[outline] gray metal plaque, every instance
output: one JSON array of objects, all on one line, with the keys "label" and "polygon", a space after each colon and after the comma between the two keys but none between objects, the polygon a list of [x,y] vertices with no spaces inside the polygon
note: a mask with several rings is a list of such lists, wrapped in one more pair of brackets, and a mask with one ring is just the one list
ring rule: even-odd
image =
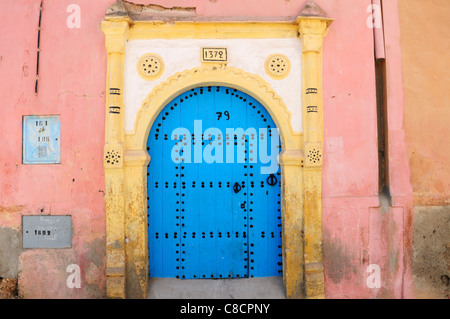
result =
[{"label": "gray metal plaque", "polygon": [[22,216],[23,242],[23,248],[68,248],[72,247],[72,223],[71,216],[57,216],[53,215],[51,216],[47,215],[41,216]]}]

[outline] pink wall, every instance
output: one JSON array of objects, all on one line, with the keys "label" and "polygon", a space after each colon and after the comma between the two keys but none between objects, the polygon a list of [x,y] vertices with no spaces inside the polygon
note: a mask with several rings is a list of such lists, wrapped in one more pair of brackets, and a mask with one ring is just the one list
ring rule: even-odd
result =
[{"label": "pink wall", "polygon": [[[43,214],[72,215],[74,236],[72,249],[58,250],[26,250],[20,256],[20,281],[21,293],[26,297],[68,297],[73,296],[94,297],[104,295],[104,261],[105,231],[103,192],[104,188],[103,167],[104,123],[106,62],[103,35],[98,25],[111,1],[97,1],[93,9],[90,1],[78,1],[82,11],[82,29],[70,29],[66,28],[66,7],[74,1],[45,0],[42,19],[39,94],[35,96],[34,91],[36,68],[37,31],[40,1],[20,0],[6,4],[0,14],[2,33],[0,39],[0,79],[1,121],[0,134],[3,145],[0,155],[0,225],[18,230],[21,228],[21,215]],[[22,116],[32,114],[42,115],[59,113],[61,121],[61,165],[22,165],[21,153],[22,139]],[[86,284],[81,290],[67,288],[65,282],[67,277],[66,268],[71,263],[79,264]]]},{"label": "pink wall", "polygon": [[404,298],[413,298],[413,277],[412,273],[413,267],[413,196],[411,180],[411,174],[406,146],[404,118],[405,110],[402,71],[402,55],[400,41],[400,25],[398,7],[398,0],[383,2],[383,16],[385,23],[386,66],[387,70],[386,80],[387,84],[386,92],[387,90],[388,135],[389,139],[388,143],[389,161],[389,181],[392,197],[392,205],[398,213],[397,232],[398,250],[402,256],[403,260],[399,262],[400,269],[397,273],[397,282],[403,281],[402,292]]},{"label": "pink wall", "polygon": [[367,27],[366,21],[369,14],[365,11],[371,1],[345,1],[345,6],[340,2],[321,1],[323,8],[335,20],[325,40],[323,65],[324,81],[324,135],[323,210],[324,257],[326,287],[326,297],[331,298],[362,298],[370,296],[371,291],[365,284],[367,276],[366,269],[369,264],[369,207],[378,207],[378,170],[375,78],[374,71],[374,63],[373,30]]},{"label": "pink wall", "polygon": [[[104,293],[104,264],[105,222],[103,192],[104,184],[102,163],[104,135],[106,56],[100,22],[112,0],[45,0],[42,23],[39,94],[34,96],[37,32],[39,0],[18,0],[10,3],[0,13],[0,21],[3,32],[0,38],[0,99],[2,103],[0,127],[0,135],[4,144],[0,157],[0,226],[20,230],[22,214],[72,214],[74,229],[73,249],[65,250],[25,250],[20,257],[20,282],[22,294],[26,297],[102,297]],[[402,282],[398,282],[402,269],[401,243],[403,216],[399,210],[384,216],[378,209],[378,185],[376,101],[373,49],[373,31],[366,26],[368,0],[317,0],[318,4],[335,20],[325,40],[323,60],[324,84],[324,124],[325,130],[323,196],[324,264],[326,275],[326,297],[333,298],[402,297]],[[21,165],[21,116],[29,114],[61,114],[61,165]],[[214,1],[184,0],[182,6],[197,6],[197,15],[207,16],[297,16],[305,0],[282,1],[264,0],[220,0]],[[72,263],[80,264],[85,284],[81,290],[70,290],[65,286],[66,266]],[[382,267],[382,288],[377,291],[366,287],[366,267],[374,262]],[[66,28],[67,6],[73,3],[81,5],[81,29]],[[141,0],[143,4],[159,4],[166,7],[180,6],[180,0]]]}]

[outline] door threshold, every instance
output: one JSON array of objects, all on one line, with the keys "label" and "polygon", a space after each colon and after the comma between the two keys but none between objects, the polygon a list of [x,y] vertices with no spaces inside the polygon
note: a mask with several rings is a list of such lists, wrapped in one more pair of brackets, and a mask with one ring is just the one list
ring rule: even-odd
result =
[{"label": "door threshold", "polygon": [[286,299],[282,276],[275,277],[246,278],[238,279],[188,279],[166,278],[149,278],[147,299]]}]

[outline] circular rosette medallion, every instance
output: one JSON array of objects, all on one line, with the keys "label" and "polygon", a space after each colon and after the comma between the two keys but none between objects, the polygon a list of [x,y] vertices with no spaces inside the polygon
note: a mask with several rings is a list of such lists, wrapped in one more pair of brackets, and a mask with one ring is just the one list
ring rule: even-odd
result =
[{"label": "circular rosette medallion", "polygon": [[138,60],[137,67],[138,74],[145,80],[155,80],[159,78],[162,74],[164,69],[164,63],[159,55],[153,53],[149,53],[144,55]]}]

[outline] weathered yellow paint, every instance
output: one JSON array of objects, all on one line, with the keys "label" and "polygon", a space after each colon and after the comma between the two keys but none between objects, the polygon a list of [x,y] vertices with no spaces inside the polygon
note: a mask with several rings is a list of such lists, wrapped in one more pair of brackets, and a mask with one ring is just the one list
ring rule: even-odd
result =
[{"label": "weathered yellow paint", "polygon": [[[106,101],[107,109],[105,143],[106,222],[107,242],[106,249],[107,259],[106,276],[107,296],[111,298],[145,298],[148,278],[147,189],[146,168],[150,160],[146,147],[149,132],[154,121],[166,104],[182,92],[201,85],[222,85],[238,89],[254,97],[268,110],[279,130],[283,150],[280,156],[282,179],[281,197],[283,237],[283,275],[287,298],[319,298],[324,296],[322,255],[321,204],[321,176],[323,127],[322,120],[321,54],[322,44],[330,19],[311,17],[299,17],[297,23],[277,22],[179,22],[171,24],[160,22],[132,22],[119,5],[117,10],[102,22],[102,29],[105,33],[108,56],[107,90],[122,94],[108,94]],[[132,133],[124,134],[123,106],[124,60],[125,44],[128,39],[172,38],[242,38],[297,37],[300,31],[303,47],[303,77],[304,133],[293,131],[291,123],[291,115],[281,98],[261,77],[221,63],[204,63],[199,67],[174,74],[153,89],[142,103]],[[308,97],[305,90],[312,87],[319,89],[316,97]],[[312,103],[317,106],[317,115],[306,112],[306,106]],[[120,114],[110,113],[111,107],[117,107],[121,110]],[[112,151],[116,160],[111,162]]]},{"label": "weathered yellow paint", "polygon": [[131,152],[127,152],[125,160],[125,183],[127,198],[125,222],[126,244],[126,254],[127,282],[127,298],[144,298],[147,290],[148,274],[148,255],[147,208],[147,196],[146,187],[147,177],[146,170],[149,157],[147,153]]},{"label": "weathered yellow paint", "polygon": [[279,128],[283,149],[301,149],[302,133],[293,131],[291,123],[291,115],[283,101],[267,82],[257,75],[247,73],[242,70],[222,64],[210,64],[204,63],[202,66],[189,70],[174,74],[165,81],[154,88],[143,102],[141,107],[137,115],[134,130],[126,136],[126,148],[134,150],[142,150],[146,148],[147,139],[151,126],[161,110],[174,98],[183,92],[192,88],[203,85],[211,85],[215,86],[224,85],[237,89],[252,96],[265,106]]},{"label": "weathered yellow paint", "polygon": [[136,21],[130,29],[129,40],[144,39],[220,39],[243,38],[290,38],[297,37],[298,33],[298,28],[296,22],[248,22],[238,21],[228,22],[176,21],[172,23],[166,23],[162,21]]},{"label": "weathered yellow paint", "polygon": [[280,156],[280,163],[282,175],[281,202],[282,217],[283,257],[283,279],[285,286],[287,298],[306,298],[305,289],[304,252],[304,233],[303,226],[304,222],[303,209],[303,152],[299,149],[296,150],[284,150]]},{"label": "weathered yellow paint", "polygon": [[305,156],[305,166],[303,178],[304,206],[304,220],[305,242],[304,246],[306,294],[308,298],[325,298],[322,247],[322,170],[323,136],[322,67],[322,45],[329,26],[333,20],[323,17],[315,17],[307,16],[297,18],[302,45],[303,75],[303,118],[304,132],[303,137]]},{"label": "weathered yellow paint", "polygon": [[[125,298],[126,273],[125,230],[125,203],[127,199],[124,187],[123,150],[124,133],[123,116],[123,93],[125,41],[129,25],[129,21],[125,19],[121,20],[110,21],[106,20],[102,22],[102,29],[106,37],[106,47],[108,54],[108,62],[106,110],[104,161],[105,173],[106,229],[106,284],[107,296],[111,298]],[[110,113],[113,108],[117,113]],[[110,155],[114,153],[114,161]]]}]

